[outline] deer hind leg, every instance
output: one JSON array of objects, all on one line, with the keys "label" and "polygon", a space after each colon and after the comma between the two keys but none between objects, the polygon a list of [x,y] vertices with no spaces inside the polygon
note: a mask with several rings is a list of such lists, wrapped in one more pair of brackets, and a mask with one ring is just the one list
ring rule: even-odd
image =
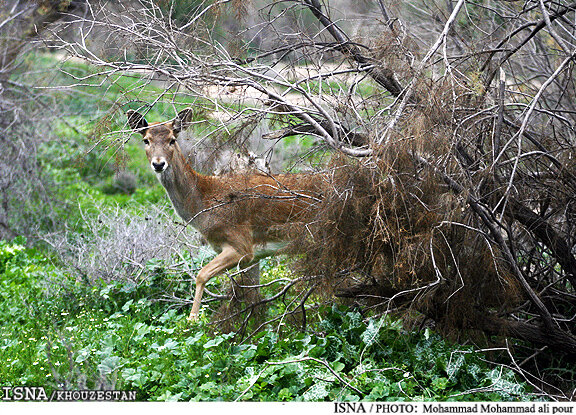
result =
[{"label": "deer hind leg", "polygon": [[240,262],[251,259],[251,255],[242,254],[230,245],[225,245],[221,253],[217,255],[214,259],[201,269],[196,279],[196,287],[194,300],[191,312],[188,321],[197,321],[198,319],[201,301],[206,283],[212,278],[223,271],[239,264]]}]

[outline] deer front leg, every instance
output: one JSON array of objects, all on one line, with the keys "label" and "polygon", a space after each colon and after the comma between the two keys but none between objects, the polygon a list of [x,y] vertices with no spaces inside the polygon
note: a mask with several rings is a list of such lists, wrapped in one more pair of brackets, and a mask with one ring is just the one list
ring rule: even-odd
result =
[{"label": "deer front leg", "polygon": [[233,247],[229,245],[225,245],[221,253],[217,255],[214,259],[201,269],[196,279],[196,287],[194,300],[191,312],[188,320],[193,322],[198,320],[201,301],[206,283],[212,278],[223,271],[237,265],[242,261],[251,260],[251,255],[243,254],[239,252]]}]

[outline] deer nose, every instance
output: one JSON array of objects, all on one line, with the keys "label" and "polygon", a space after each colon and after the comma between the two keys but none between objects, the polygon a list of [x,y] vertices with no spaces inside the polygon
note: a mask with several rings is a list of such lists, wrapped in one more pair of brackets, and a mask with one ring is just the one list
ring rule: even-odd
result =
[{"label": "deer nose", "polygon": [[166,165],[167,164],[163,161],[159,161],[161,162],[153,162],[151,163],[153,168],[156,172],[161,172],[165,169]]}]

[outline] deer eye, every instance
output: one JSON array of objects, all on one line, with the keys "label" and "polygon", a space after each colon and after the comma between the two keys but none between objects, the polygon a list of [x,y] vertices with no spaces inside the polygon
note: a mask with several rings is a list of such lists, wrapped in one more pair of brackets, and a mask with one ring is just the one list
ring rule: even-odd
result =
[{"label": "deer eye", "polygon": [[144,139],[143,142],[145,145],[149,145],[149,140],[148,139]]}]

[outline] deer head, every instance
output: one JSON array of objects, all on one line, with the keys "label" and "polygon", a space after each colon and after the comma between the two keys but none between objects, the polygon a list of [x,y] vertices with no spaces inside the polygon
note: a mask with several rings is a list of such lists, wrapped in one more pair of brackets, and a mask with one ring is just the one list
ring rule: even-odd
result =
[{"label": "deer head", "polygon": [[153,123],[149,125],[144,116],[133,110],[127,110],[128,123],[133,130],[142,134],[144,144],[147,157],[153,170],[157,173],[161,173],[170,167],[175,152],[180,152],[177,140],[179,133],[184,130],[190,125],[192,116],[192,108],[186,108],[178,113],[176,117],[171,121],[160,123]]}]

